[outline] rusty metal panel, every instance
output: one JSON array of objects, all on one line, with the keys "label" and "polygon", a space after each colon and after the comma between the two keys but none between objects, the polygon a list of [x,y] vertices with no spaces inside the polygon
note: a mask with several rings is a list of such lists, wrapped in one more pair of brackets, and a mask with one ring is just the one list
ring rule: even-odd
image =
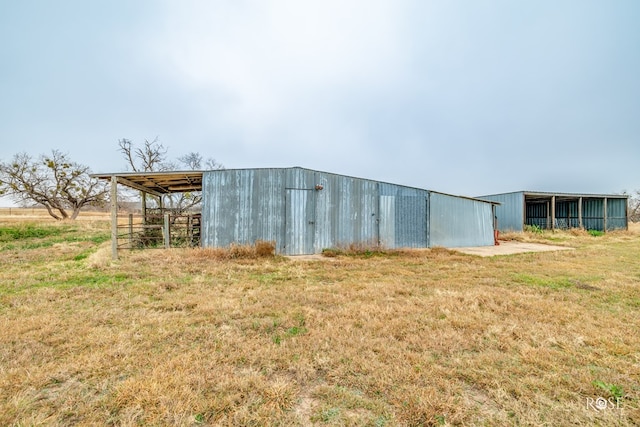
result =
[{"label": "rusty metal panel", "polygon": [[430,247],[438,246],[449,247],[474,246],[486,246],[494,244],[493,216],[492,207],[490,203],[472,199],[431,192],[429,207],[429,227]]}]

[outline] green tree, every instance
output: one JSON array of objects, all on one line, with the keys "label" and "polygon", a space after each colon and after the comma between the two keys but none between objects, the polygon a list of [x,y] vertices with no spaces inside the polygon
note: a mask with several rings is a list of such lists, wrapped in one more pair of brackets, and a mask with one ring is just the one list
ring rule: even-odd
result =
[{"label": "green tree", "polygon": [[76,219],[81,209],[86,206],[99,206],[105,203],[109,194],[108,186],[89,176],[90,171],[88,167],[69,160],[68,155],[57,150],[53,150],[51,155],[41,155],[35,159],[25,153],[17,153],[10,162],[0,162],[0,195],[7,195],[15,201],[21,203],[34,203],[44,206],[52,217],[58,220],[69,219]]}]

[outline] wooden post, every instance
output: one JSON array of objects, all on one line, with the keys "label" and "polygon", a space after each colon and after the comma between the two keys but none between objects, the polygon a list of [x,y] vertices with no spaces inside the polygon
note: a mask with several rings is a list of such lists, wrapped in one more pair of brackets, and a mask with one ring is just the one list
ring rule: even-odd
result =
[{"label": "wooden post", "polygon": [[147,203],[146,192],[141,192],[141,201],[142,221],[143,225],[147,223],[146,219],[147,215]]},{"label": "wooden post", "polygon": [[171,241],[170,234],[170,216],[167,212],[164,215],[164,222],[163,226],[164,230],[164,244],[166,249],[170,248]]},{"label": "wooden post", "polygon": [[129,224],[128,231],[129,249],[132,249],[133,247],[133,215],[131,212],[129,215],[129,221],[128,226]]},{"label": "wooden post", "polygon": [[582,197],[579,197],[578,206],[579,229],[583,229],[583,216],[582,209],[583,201]]},{"label": "wooden post", "polygon": [[118,257],[118,238],[117,197],[117,178],[115,175],[111,177],[111,187],[110,191],[111,211],[111,237],[112,259],[117,261]]},{"label": "wooden post", "polygon": [[522,200],[523,204],[522,227],[520,231],[524,231],[525,227],[527,224],[527,208],[526,195],[523,194],[523,198]]},{"label": "wooden post", "polygon": [[603,230],[606,234],[607,230],[607,199],[608,198],[604,197],[603,202]]},{"label": "wooden post", "polygon": [[554,194],[551,199],[551,229],[554,230],[555,230],[556,210],[556,197]]}]

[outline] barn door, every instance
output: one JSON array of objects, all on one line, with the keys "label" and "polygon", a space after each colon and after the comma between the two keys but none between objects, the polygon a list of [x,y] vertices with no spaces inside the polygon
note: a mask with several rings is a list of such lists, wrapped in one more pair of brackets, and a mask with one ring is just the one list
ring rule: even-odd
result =
[{"label": "barn door", "polygon": [[304,189],[286,189],[286,210],[285,215],[286,219],[285,242],[285,254],[291,255],[314,254],[315,225],[315,191]]}]

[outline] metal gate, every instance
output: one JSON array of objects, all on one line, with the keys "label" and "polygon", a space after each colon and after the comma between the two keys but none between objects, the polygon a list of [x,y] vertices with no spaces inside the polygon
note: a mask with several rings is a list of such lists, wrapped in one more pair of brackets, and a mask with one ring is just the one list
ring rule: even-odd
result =
[{"label": "metal gate", "polygon": [[306,189],[286,189],[285,216],[285,245],[284,252],[288,255],[314,254],[315,232],[315,191]]}]

